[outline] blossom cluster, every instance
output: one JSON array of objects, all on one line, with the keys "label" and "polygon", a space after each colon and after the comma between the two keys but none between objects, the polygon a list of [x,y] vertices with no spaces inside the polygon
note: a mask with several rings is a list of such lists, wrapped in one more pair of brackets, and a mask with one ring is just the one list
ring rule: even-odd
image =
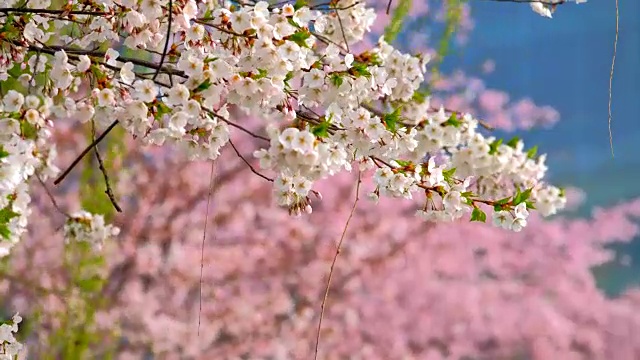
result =
[{"label": "blossom cluster", "polygon": [[[312,211],[309,193],[317,181],[352,169],[353,164],[378,180],[372,194],[411,199],[420,193],[424,196],[424,208],[418,213],[430,220],[452,220],[470,212],[472,220],[485,221],[484,205],[493,206],[497,217],[513,211],[521,203],[531,210],[539,200],[548,203],[545,214],[552,214],[563,205],[562,191],[543,182],[546,160],[517,141],[502,144],[502,140],[478,133],[478,121],[468,114],[432,109],[421,91],[430,57],[402,53],[381,39],[372,49],[357,53],[349,50],[369,33],[376,16],[372,8],[356,0],[338,0],[313,6],[301,0],[293,4],[270,5],[266,2],[237,3],[197,2],[193,0],[69,2],[60,10],[50,1],[28,2],[28,11],[15,7],[18,1],[6,0],[7,14],[1,18],[4,35],[0,40],[0,79],[18,80],[22,85],[4,95],[2,113],[12,119],[5,127],[13,134],[22,131],[22,124],[30,124],[43,139],[51,120],[66,118],[95,123],[102,130],[119,123],[133,136],[153,145],[171,144],[184,150],[192,160],[215,159],[231,140],[231,127],[254,137],[264,145],[253,154],[260,159],[261,168],[275,175],[273,179],[276,202],[296,214]],[[4,137],[2,146],[10,154],[17,151],[28,159],[8,158],[2,161],[15,169],[1,180],[8,183],[6,194],[15,194],[18,179],[27,179],[38,161],[53,169],[50,158],[43,160],[32,154],[56,154],[24,145],[13,151],[10,137]],[[231,119],[235,109],[264,119],[262,129],[251,130]],[[19,236],[18,229],[10,228],[10,236]],[[526,212],[520,211],[514,218],[522,218]],[[27,213],[23,208],[17,208],[15,213]],[[20,135],[12,141],[22,143]]]},{"label": "blossom cluster", "polygon": [[92,214],[86,211],[80,211],[70,215],[64,226],[64,236],[66,242],[73,241],[89,243],[93,248],[97,250],[101,249],[105,241],[119,234],[120,230],[118,227],[105,223],[103,215]]},{"label": "blossom cluster", "polygon": [[23,348],[22,344],[16,340],[14,334],[18,332],[18,324],[22,321],[22,317],[19,314],[15,314],[12,319],[11,323],[4,323],[0,325],[0,360],[13,360],[20,353]]},{"label": "blossom cluster", "polygon": [[1,98],[0,106],[0,257],[6,256],[14,245],[26,231],[27,219],[30,213],[29,205],[31,201],[28,185],[28,181],[37,171],[43,181],[57,173],[58,169],[53,163],[56,153],[55,146],[48,141],[51,135],[51,122],[47,120],[51,113],[51,107],[50,98],[33,95],[26,96],[15,90],[10,90]]}]

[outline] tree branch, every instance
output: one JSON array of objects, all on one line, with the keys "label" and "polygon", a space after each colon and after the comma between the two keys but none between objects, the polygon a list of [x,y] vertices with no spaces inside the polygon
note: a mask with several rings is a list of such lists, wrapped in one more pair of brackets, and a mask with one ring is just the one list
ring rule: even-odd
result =
[{"label": "tree branch", "polygon": [[[93,148],[98,162],[100,171],[102,172],[106,188],[105,192],[113,205],[117,212],[122,212],[122,210],[116,201],[115,196],[114,196],[111,188],[109,179],[100,154],[98,148],[97,144]],[[92,138],[95,142],[95,121],[92,120]]]},{"label": "tree branch", "polygon": [[115,120],[100,136],[91,143],[80,153],[66,170],[54,181],[54,185],[57,185],[64,180],[64,179],[83,158],[112,131],[119,122],[118,120]]},{"label": "tree branch", "polygon": [[248,162],[244,156],[242,156],[231,140],[232,139],[229,139],[229,143],[237,155],[237,156],[241,158],[244,163],[248,166],[253,173],[264,179],[268,181],[273,182],[274,180],[260,173]]},{"label": "tree branch", "polygon": [[4,14],[15,13],[21,13],[25,14],[29,13],[38,14],[66,15],[81,15],[100,16],[113,15],[109,12],[95,11],[82,10],[72,11],[63,10],[43,9],[21,8],[0,8],[0,13],[6,13]]}]

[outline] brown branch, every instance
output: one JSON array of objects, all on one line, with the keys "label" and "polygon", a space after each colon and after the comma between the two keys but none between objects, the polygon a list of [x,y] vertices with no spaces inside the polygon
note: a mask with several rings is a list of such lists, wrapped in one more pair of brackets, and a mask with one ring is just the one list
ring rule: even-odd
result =
[{"label": "brown branch", "polygon": [[341,246],[345,237],[349,224],[355,212],[356,207],[359,200],[359,196],[361,180],[361,174],[359,171],[357,180],[356,191],[356,196],[350,213],[344,227],[341,237],[339,241],[331,264],[325,291],[321,306],[321,310],[319,320],[316,337],[315,351],[314,356],[314,360],[317,360],[318,356],[319,344],[321,328],[323,318],[326,304],[327,304],[330,288],[332,277],[336,262],[341,250]]},{"label": "brown branch", "polygon": [[242,160],[249,168],[253,173],[264,179],[268,181],[273,182],[274,180],[260,173],[248,162],[244,156],[240,154],[240,153],[231,140],[232,139],[229,139],[229,143],[238,157],[240,157]]},{"label": "brown branch", "polygon": [[[40,47],[35,45],[23,44],[14,40],[3,39],[1,40],[19,47],[25,47],[30,51],[38,51],[52,55],[61,50],[66,52],[70,58],[75,58],[79,55],[84,55],[96,57],[104,57],[107,53],[100,51],[75,49],[63,46],[51,45],[44,45]],[[181,71],[167,68],[152,62],[134,58],[118,56],[118,61],[124,62],[128,62],[151,69],[155,69],[167,74],[175,75],[186,78],[185,74]]]},{"label": "brown branch", "polygon": [[101,16],[112,15],[112,13],[99,11],[78,10],[74,11],[61,10],[45,9],[18,8],[0,8],[0,13],[6,13],[4,14],[15,13],[21,13],[25,14],[29,13],[38,14],[66,15],[82,15]]},{"label": "brown branch", "polygon": [[336,10],[334,11],[338,19],[342,36],[345,43],[346,49],[349,54],[350,52],[350,50],[348,42],[346,38],[346,36],[341,18],[340,14],[339,14],[338,10]]},{"label": "brown branch", "polygon": [[118,120],[115,120],[100,136],[91,143],[78,155],[67,169],[54,181],[54,185],[57,185],[64,180],[64,179],[83,158],[112,131],[119,122]]},{"label": "brown branch", "polygon": [[[105,184],[106,190],[105,188],[105,193],[116,210],[118,212],[122,212],[122,210],[118,204],[116,200],[112,190],[107,172],[104,166],[102,158],[99,152],[97,144],[93,148],[98,162],[100,171],[102,172]],[[92,138],[95,142],[95,121],[92,120]]]},{"label": "brown branch", "polygon": [[350,52],[346,49],[340,44],[328,38],[323,35],[319,34],[316,32],[309,30],[310,34],[311,34],[326,45],[331,44],[332,44],[336,46],[342,51],[347,53]]},{"label": "brown branch", "polygon": [[156,69],[156,71],[152,79],[152,80],[156,80],[159,74],[164,62],[166,55],[167,55],[170,38],[171,33],[172,21],[172,0],[169,0],[168,15],[168,27],[164,46],[159,65]]},{"label": "brown branch", "polygon": [[226,123],[231,126],[235,127],[240,130],[254,137],[265,141],[270,142],[270,139],[266,137],[259,135],[258,135],[247,129],[219,115],[212,110],[202,107],[202,109],[206,111],[216,118]]},{"label": "brown branch", "polygon": [[36,173],[36,177],[44,189],[52,204],[57,211],[63,215],[68,218],[71,218],[70,214],[69,214],[60,207],[52,193],[51,194],[50,190],[42,179],[39,174]]},{"label": "brown branch", "polygon": [[312,10],[317,10],[321,11],[325,10],[326,11],[328,9],[324,9],[320,8],[325,6],[331,8],[328,10],[347,10],[361,4],[361,1],[357,1],[352,4],[347,6],[341,7],[337,7],[333,4],[331,2],[327,2],[319,4],[318,4],[308,7]]}]

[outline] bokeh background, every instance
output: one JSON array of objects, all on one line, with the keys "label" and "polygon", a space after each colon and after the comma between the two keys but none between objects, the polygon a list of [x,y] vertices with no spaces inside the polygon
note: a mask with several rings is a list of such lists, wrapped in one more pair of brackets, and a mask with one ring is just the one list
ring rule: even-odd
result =
[{"label": "bokeh background", "polygon": [[[640,360],[640,302],[637,289],[618,298],[629,286],[640,285],[640,200],[640,160],[638,156],[640,97],[640,1],[621,1],[619,46],[613,85],[613,136],[616,158],[611,157],[607,120],[609,76],[615,31],[614,0],[589,0],[585,5],[563,4],[550,20],[533,13],[527,3],[483,0],[394,0],[392,9],[411,3],[394,44],[408,52],[426,51],[434,55],[428,86],[436,101],[476,113],[500,128],[495,133],[508,139],[515,134],[547,155],[550,182],[567,187],[573,207],[547,222],[534,215],[527,230],[517,234],[474,223],[431,225],[412,217],[416,204],[388,201],[377,207],[361,201],[338,262],[323,330],[321,359],[460,359],[445,354],[473,354],[463,359],[545,360],[549,359]],[[69,212],[82,207],[101,214],[122,228],[122,234],[97,255],[80,244],[64,245],[59,230],[64,218],[57,213],[39,184],[33,186],[34,214],[29,233],[8,259],[0,263],[0,307],[3,319],[20,310],[26,318],[20,333],[33,359],[86,359],[114,357],[118,359],[311,359],[328,268],[354,196],[354,177],[347,174],[317,185],[326,198],[314,208],[314,215],[295,220],[272,204],[269,184],[252,175],[229,148],[217,165],[211,218],[205,219],[209,181],[209,163],[191,163],[167,148],[143,148],[119,128],[100,146],[124,214],[116,215],[109,201],[101,195],[103,183],[94,160],[87,158],[53,194]],[[68,164],[88,141],[87,130],[66,118],[56,124],[61,168]],[[370,1],[380,14],[367,44],[372,45],[389,23],[385,1]],[[210,221],[204,253],[203,303],[199,304],[201,247],[204,221]],[[235,132],[232,139],[242,154],[250,154],[257,144]],[[258,119],[237,117],[258,128]],[[611,258],[602,245],[617,252]],[[198,333],[199,313],[202,317],[202,330]],[[453,22],[456,31],[446,36]]]}]

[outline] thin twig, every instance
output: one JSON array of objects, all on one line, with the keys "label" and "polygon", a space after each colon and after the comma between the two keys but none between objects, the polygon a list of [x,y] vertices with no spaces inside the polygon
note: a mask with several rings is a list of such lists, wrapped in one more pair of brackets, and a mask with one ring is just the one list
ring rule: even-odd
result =
[{"label": "thin twig", "polygon": [[202,108],[216,118],[226,123],[231,126],[235,127],[240,130],[258,139],[264,140],[265,141],[270,142],[270,139],[266,137],[256,134],[240,125],[233,122],[219,115],[212,110],[208,109],[205,107]]},{"label": "thin twig", "polygon": [[159,74],[164,62],[168,49],[170,39],[172,23],[172,0],[169,0],[168,15],[168,27],[164,46],[159,65],[157,68],[152,80],[156,80]]},{"label": "thin twig", "polygon": [[[97,144],[94,148],[95,155],[98,162],[99,168],[103,175],[104,180],[106,189],[105,192],[117,212],[122,212],[122,210],[118,204],[113,193],[107,173],[106,169],[104,166],[103,161],[98,149]],[[95,122],[96,121],[92,120],[92,138],[95,142]]]},{"label": "thin twig", "polygon": [[201,320],[202,308],[202,293],[203,279],[204,257],[204,250],[207,231],[210,202],[212,195],[214,180],[215,161],[211,159],[211,168],[209,188],[205,217],[205,221],[202,241],[201,246],[201,266],[200,273],[199,296],[199,303],[198,326],[198,337],[200,333]]},{"label": "thin twig", "polygon": [[360,1],[356,1],[350,5],[342,7],[338,7],[331,3],[332,2],[327,2],[319,4],[318,4],[308,7],[312,10],[318,10],[322,11],[324,10],[326,11],[328,9],[321,9],[321,7],[329,7],[329,10],[347,10],[361,4],[361,2]]},{"label": "thin twig", "polygon": [[71,218],[70,214],[65,211],[60,207],[52,193],[51,194],[50,190],[42,179],[39,174],[36,173],[36,177],[44,189],[52,204],[57,211],[63,215],[68,218]]},{"label": "thin twig", "polygon": [[390,13],[390,11],[393,0],[389,0],[386,8],[386,15],[389,15]]},{"label": "thin twig", "polygon": [[57,10],[51,9],[43,9],[21,8],[0,8],[0,13],[30,13],[41,14],[64,15],[80,15],[101,16],[112,15],[112,13],[99,11],[87,11],[83,10],[77,11]]},{"label": "thin twig", "polygon": [[240,157],[243,161],[250,169],[253,173],[268,181],[273,182],[274,180],[260,173],[248,162],[244,156],[242,156],[231,140],[232,139],[229,139],[229,143],[239,158]]},{"label": "thin twig", "polygon": [[118,120],[115,120],[101,135],[90,144],[80,153],[66,170],[54,181],[54,185],[57,185],[64,180],[64,179],[83,158],[98,144],[111,132],[119,122]]},{"label": "thin twig", "polygon": [[338,10],[335,10],[335,13],[338,19],[343,39],[344,40],[347,52],[350,53],[350,50],[349,45],[347,41],[346,36],[341,18],[340,14],[339,14]]},{"label": "thin twig", "polygon": [[619,7],[618,0],[615,1],[616,19],[616,27],[614,45],[614,49],[610,74],[609,83],[609,89],[608,112],[608,126],[612,159],[614,156],[614,152],[613,145],[611,124],[612,120],[612,85],[614,70],[615,63],[617,51],[617,47],[619,32]]},{"label": "thin twig", "polygon": [[[52,55],[61,50],[65,51],[70,58],[77,58],[78,55],[84,55],[102,58],[107,54],[103,51],[75,49],[64,46],[50,45],[35,46],[37,45],[25,45],[15,40],[1,39],[3,41],[18,47],[25,47],[30,51],[46,53]],[[163,73],[175,75],[185,78],[187,77],[183,72],[179,70],[166,68],[155,63],[141,59],[119,56],[117,61],[124,62],[130,62],[137,65],[151,69],[160,69]]]},{"label": "thin twig", "polygon": [[314,360],[317,360],[318,356],[319,344],[321,328],[323,317],[329,294],[332,277],[334,269],[336,262],[341,250],[341,246],[345,237],[349,224],[355,212],[356,207],[359,200],[359,193],[361,181],[361,174],[359,171],[357,180],[356,191],[356,196],[350,213],[344,227],[341,237],[339,241],[331,264],[325,291],[321,306],[320,316],[317,330],[316,339]]}]

